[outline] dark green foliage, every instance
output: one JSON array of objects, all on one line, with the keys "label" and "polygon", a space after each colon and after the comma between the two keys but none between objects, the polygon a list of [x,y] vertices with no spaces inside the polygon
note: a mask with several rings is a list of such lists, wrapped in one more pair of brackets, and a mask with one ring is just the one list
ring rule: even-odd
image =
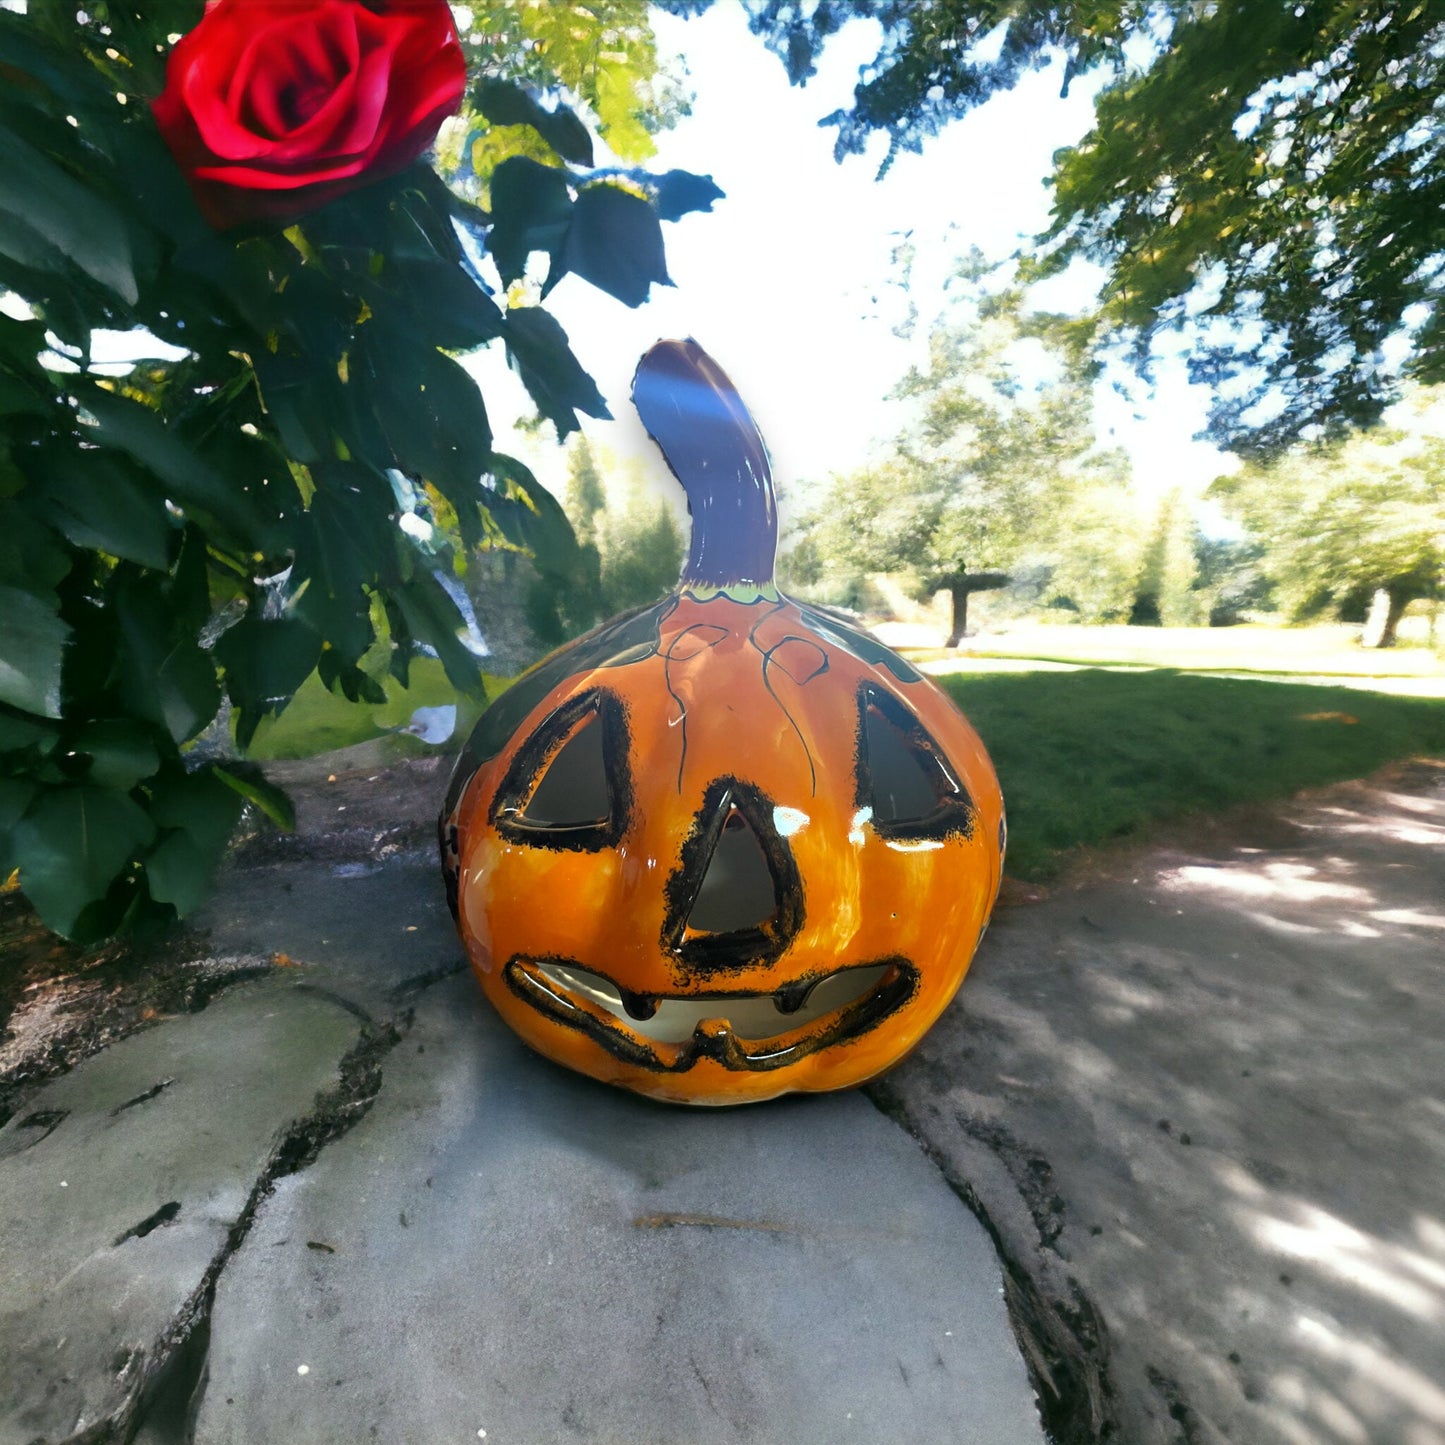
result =
[{"label": "dark green foliage", "polygon": [[[1445,9],[1429,0],[1220,1],[1208,4],[1102,0],[749,0],[750,23],[801,84],[828,38],[850,19],[872,19],[881,27],[880,50],[855,89],[852,105],[823,119],[838,128],[837,154],[859,153],[875,131],[889,135],[889,160],[1060,54],[1066,58],[1065,81],[1094,67],[1110,77],[1096,104],[1095,129],[1055,158],[1055,218],[1046,265],[1054,269],[1083,254],[1109,267],[1101,314],[1106,335],[1130,342],[1145,365],[1153,336],[1184,321],[1194,325],[1193,375],[1216,390],[1210,431],[1238,449],[1267,453],[1296,438],[1377,419],[1399,382],[1380,354],[1381,343],[1401,329],[1415,333],[1409,371],[1424,382],[1445,381],[1445,310],[1440,305],[1445,247]],[[663,0],[672,11],[698,13],[695,0]]]},{"label": "dark green foliage", "polygon": [[652,603],[677,587],[685,548],[682,531],[670,506],[664,501],[647,502],[640,494],[634,496],[620,516],[608,519],[602,552],[601,593],[604,614],[610,616]]},{"label": "dark green foliage", "polygon": [[[493,76],[474,87],[479,116],[533,132],[548,162],[510,158],[493,177],[489,211],[466,167],[451,187],[424,163],[333,202],[283,231],[260,225],[219,235],[202,220],[148,110],[163,85],[168,36],[197,22],[201,3],[42,0],[24,14],[0,13],[0,321],[0,883],[18,866],[24,891],[50,926],[84,940],[188,911],[202,899],[240,809],[248,803],[284,823],[288,805],[265,781],[191,750],[228,697],[240,747],[313,675],[340,697],[380,704],[384,672],[406,680],[413,655],[434,652],[454,687],[478,694],[481,678],[456,607],[435,571],[449,563],[396,525],[424,483],[454,511],[461,544],[529,552],[542,578],[571,577],[580,553],[562,511],[519,463],[494,451],[486,405],[452,354],[501,339],[539,411],[562,437],[607,408],[555,320],[537,306],[503,307],[495,297],[539,251],[550,259],[549,285],[571,268],[635,306],[665,274],[658,217],[709,207],[717,189],[695,177],[591,172],[591,139],[574,113]],[[98,330],[138,333],[176,360],[143,360],[122,377],[90,364]]]},{"label": "dark green foliage", "polygon": [[951,675],[940,679],[977,727],[997,768],[1010,816],[1008,873],[1021,878],[1047,878],[1059,869],[1064,851],[1135,833],[1152,823],[1240,804],[1278,800],[1302,789],[1362,776],[1392,760],[1419,755],[1445,756],[1445,701],[1396,697],[1351,689],[1193,676],[1162,670],[1137,673],[1087,670],[1061,673]]},{"label": "dark green foliage", "polygon": [[1247,613],[1273,611],[1275,606],[1274,588],[1263,570],[1264,547],[1256,541],[1208,538],[1196,532],[1194,547],[1197,571],[1195,585],[1208,609],[1208,620],[1211,626],[1229,626],[1242,621]]},{"label": "dark green foliage", "polygon": [[1391,645],[1404,607],[1416,598],[1438,598],[1445,589],[1445,443],[1431,418],[1442,399],[1438,388],[1417,390],[1400,412],[1398,429],[1374,428],[1335,441],[1291,448],[1265,463],[1253,463],[1213,482],[1209,493],[1263,545],[1261,569],[1275,585],[1282,603],[1296,618],[1361,605],[1378,589],[1389,597],[1389,614],[1380,645]]}]

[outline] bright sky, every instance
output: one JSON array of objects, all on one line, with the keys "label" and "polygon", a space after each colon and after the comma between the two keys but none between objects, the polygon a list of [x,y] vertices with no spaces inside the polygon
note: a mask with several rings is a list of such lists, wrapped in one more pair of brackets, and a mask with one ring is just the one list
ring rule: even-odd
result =
[{"label": "bright sky", "polygon": [[[616,422],[585,422],[586,435],[623,457],[640,456],[660,488],[672,485],[626,398],[635,360],[658,337],[693,335],[727,369],[762,426],[782,489],[852,467],[897,428],[899,408],[883,400],[914,357],[941,299],[939,287],[953,260],[972,244],[1000,260],[1049,222],[1049,192],[1043,184],[1054,150],[1082,136],[1091,121],[1090,86],[1077,83],[1061,98],[1061,67],[1035,74],[926,144],[922,155],[902,155],[882,181],[873,180],[887,142],[870,155],[834,164],[832,129],[818,127],[817,118],[848,102],[860,66],[877,52],[875,25],[854,21],[829,42],[819,74],[803,88],[789,86],[781,64],[750,32],[735,0],[717,0],[707,13],[691,22],[655,14],[659,45],[683,56],[695,96],[693,114],[661,137],[651,170],[679,168],[710,174],[728,195],[712,210],[663,227],[673,288],[654,288],[652,301],[633,312],[576,278],[566,278],[547,301],[610,403]],[[1199,489],[1228,465],[1217,450],[1191,440],[1204,422],[1205,396],[1168,363],[1140,415],[1106,385],[1099,390],[1100,424],[1132,454],[1141,490]],[[525,456],[548,485],[560,486],[566,466],[558,449],[504,433],[501,422],[528,409],[519,387],[500,378],[501,357],[493,354],[476,362],[502,444]],[[906,231],[918,250],[912,295],[924,324],[911,344],[891,333],[907,307],[889,258]],[[1081,270],[1038,297],[1040,304],[1067,310],[1087,304],[1093,280]]]}]

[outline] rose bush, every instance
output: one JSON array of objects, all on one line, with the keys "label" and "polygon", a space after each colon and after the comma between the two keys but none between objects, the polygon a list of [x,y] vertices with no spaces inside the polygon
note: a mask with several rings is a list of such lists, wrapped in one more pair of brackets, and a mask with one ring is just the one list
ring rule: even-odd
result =
[{"label": "rose bush", "polygon": [[357,0],[215,0],[195,27],[178,41],[169,59],[166,89],[153,103],[155,119],[207,219],[221,229],[251,220],[285,220],[299,215],[361,185],[404,169],[428,147],[443,120],[459,107],[466,81],[466,63],[446,0],[385,0],[373,6]]}]

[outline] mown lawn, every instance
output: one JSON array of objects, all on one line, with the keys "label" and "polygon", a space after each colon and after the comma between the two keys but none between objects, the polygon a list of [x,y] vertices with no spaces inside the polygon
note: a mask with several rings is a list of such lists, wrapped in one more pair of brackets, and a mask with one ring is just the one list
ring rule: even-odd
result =
[{"label": "mown lawn", "polygon": [[[458,705],[457,729],[451,747],[457,750],[483,706],[480,701],[459,697],[436,658],[419,658],[412,661],[409,688],[403,689],[389,674],[378,679],[389,697],[384,705],[353,704],[327,690],[314,672],[303,684],[279,718],[266,718],[259,726],[246,756],[259,761],[301,758],[363,742],[391,733],[398,756],[436,751],[395,731],[408,723],[415,709],[454,703]],[[505,687],[507,680],[484,677],[489,699]]]},{"label": "mown lawn", "polygon": [[1445,757],[1445,700],[1397,697],[1351,689],[1208,677],[1161,670],[1139,673],[1083,670],[1068,672],[946,675],[937,679],[960,704],[984,739],[1000,776],[1010,823],[1008,873],[1024,879],[1043,880],[1058,872],[1066,850],[1136,832],[1149,823],[1243,803],[1281,799],[1298,790],[1365,775],[1389,761],[1418,755]]}]

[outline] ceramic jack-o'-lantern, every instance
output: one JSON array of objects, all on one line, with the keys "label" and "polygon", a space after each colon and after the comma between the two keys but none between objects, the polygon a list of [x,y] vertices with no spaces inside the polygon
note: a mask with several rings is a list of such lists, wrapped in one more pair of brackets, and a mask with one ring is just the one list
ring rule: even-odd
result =
[{"label": "ceramic jack-o'-lantern", "polygon": [[553,654],[514,683],[481,717],[455,769],[440,826],[444,871],[463,944],[483,991],[508,1024],[541,1054],[581,1072],[665,1101],[720,1105],[857,1085],[891,1066],[915,1045],[958,990],[997,893],[1004,845],[1003,805],[995,775],[978,735],[939,688],[878,642],[824,611],[780,596],[772,580],[777,523],[766,451],[754,424],[724,372],[691,340],[652,348],[637,369],[633,402],[689,496],[691,548],[677,591],[659,603],[614,619]]}]

